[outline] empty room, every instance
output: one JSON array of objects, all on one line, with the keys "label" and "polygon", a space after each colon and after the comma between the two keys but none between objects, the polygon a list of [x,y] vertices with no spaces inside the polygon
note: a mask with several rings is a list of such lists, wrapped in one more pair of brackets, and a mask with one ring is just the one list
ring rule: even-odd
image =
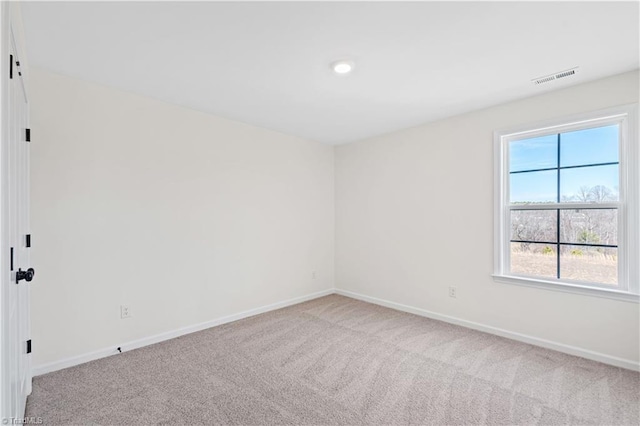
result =
[{"label": "empty room", "polygon": [[640,83],[640,1],[463,2],[218,1],[2,1],[0,12],[0,417],[2,424],[83,425],[640,425],[640,148],[638,143]]}]

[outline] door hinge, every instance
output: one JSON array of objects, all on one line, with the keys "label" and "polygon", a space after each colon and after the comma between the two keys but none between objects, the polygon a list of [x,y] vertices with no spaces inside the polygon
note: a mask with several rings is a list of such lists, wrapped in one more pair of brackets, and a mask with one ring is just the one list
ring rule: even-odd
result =
[{"label": "door hinge", "polygon": [[10,54],[10,61],[9,78],[12,79],[13,77],[13,55]]},{"label": "door hinge", "polygon": [[31,129],[27,128],[25,130],[25,138],[26,142],[30,142],[31,141],[30,138],[30,130]]},{"label": "door hinge", "polygon": [[26,353],[29,354],[32,352],[32,348],[31,339],[30,339],[26,341]]},{"label": "door hinge", "polygon": [[26,247],[29,248],[31,247],[31,235],[29,234],[27,234],[25,239]]},{"label": "door hinge", "polygon": [[12,246],[10,249],[10,271],[13,271],[14,269],[14,249]]}]

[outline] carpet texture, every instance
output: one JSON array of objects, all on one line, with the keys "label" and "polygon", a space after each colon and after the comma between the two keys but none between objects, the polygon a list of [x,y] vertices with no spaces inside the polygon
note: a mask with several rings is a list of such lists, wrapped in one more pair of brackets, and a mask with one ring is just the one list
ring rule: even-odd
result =
[{"label": "carpet texture", "polygon": [[41,417],[44,424],[118,424],[359,425],[433,424],[439,425],[495,424],[510,425],[533,424],[569,424],[636,425],[640,423],[640,377],[638,373],[347,298],[333,295],[213,328],[140,349],[37,377],[27,404],[27,416]]}]

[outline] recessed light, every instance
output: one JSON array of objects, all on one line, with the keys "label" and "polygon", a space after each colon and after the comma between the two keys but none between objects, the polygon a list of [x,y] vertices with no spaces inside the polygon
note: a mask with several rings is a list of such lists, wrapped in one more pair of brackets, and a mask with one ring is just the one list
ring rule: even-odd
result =
[{"label": "recessed light", "polygon": [[343,75],[346,74],[350,73],[353,69],[355,64],[351,61],[341,60],[342,61],[337,61],[331,64],[331,67],[335,73]]}]

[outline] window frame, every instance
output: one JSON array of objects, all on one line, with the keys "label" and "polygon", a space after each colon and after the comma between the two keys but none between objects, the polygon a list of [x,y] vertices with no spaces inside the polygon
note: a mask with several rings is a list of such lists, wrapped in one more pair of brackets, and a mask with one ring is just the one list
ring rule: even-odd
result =
[{"label": "window frame", "polygon": [[[638,143],[638,104],[631,104],[586,113],[498,130],[494,134],[494,281],[500,282],[635,302],[640,302],[640,254],[639,250],[640,224],[639,206],[640,194],[640,179],[638,173],[640,162]],[[510,216],[512,209],[509,203],[509,184],[510,180],[509,161],[509,141],[518,140],[604,126],[612,124],[620,124],[619,151],[619,201],[611,203],[599,203],[598,207],[612,207],[618,209],[618,287],[614,289],[606,284],[519,275],[509,273],[510,259],[511,229]],[[573,209],[594,209],[594,204],[568,203],[549,203],[542,205],[530,205],[516,209],[529,210],[543,209],[552,210],[568,206]]]}]

